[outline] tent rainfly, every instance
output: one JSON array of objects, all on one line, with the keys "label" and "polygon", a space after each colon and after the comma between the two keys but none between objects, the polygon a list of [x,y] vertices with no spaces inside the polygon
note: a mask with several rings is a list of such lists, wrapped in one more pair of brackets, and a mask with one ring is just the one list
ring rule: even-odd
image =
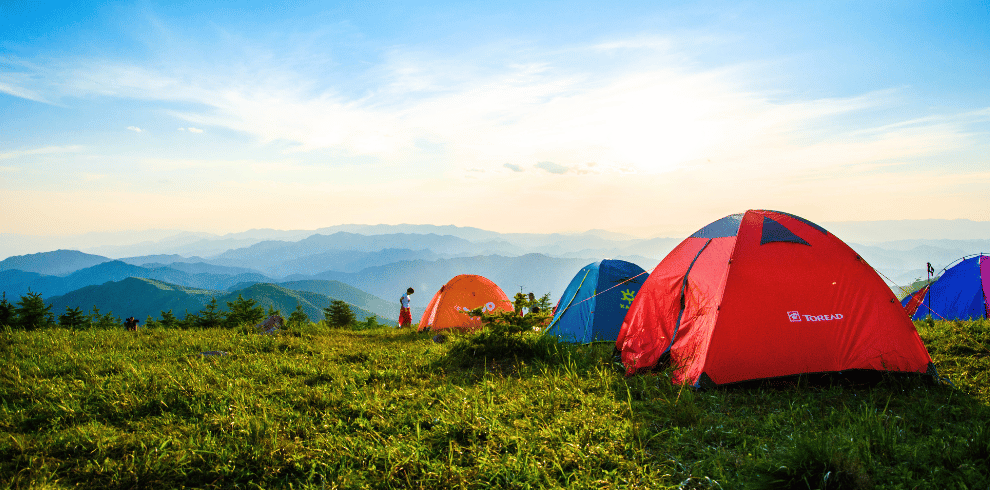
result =
[{"label": "tent rainfly", "polygon": [[776,211],[753,210],[716,220],[684,240],[656,267],[638,293],[623,324],[616,343],[628,375],[668,364],[675,367],[671,381],[701,387],[803,374],[864,370],[937,374],[916,329],[893,294],[876,272],[851,248],[823,228],[800,217]]},{"label": "tent rainfly", "polygon": [[597,341],[615,341],[624,318],[633,300],[646,278],[647,273],[637,265],[626,261],[605,259],[585,266],[572,279],[560,299],[550,324],[546,330],[546,334],[557,336],[561,341],[583,343]]}]

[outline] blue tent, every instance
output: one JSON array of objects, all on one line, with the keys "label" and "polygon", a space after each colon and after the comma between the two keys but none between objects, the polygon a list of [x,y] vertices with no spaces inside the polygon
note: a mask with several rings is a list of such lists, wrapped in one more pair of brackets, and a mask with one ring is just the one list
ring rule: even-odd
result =
[{"label": "blue tent", "polygon": [[574,277],[565,290],[557,305],[555,315],[546,330],[546,334],[558,336],[562,341],[584,343],[595,341],[615,341],[627,312],[635,295],[647,277],[647,273],[640,267],[627,261],[607,259],[585,266]]},{"label": "blue tent", "polygon": [[[922,319],[930,315],[935,319],[971,319],[988,317],[987,295],[990,291],[990,255],[979,254],[962,260],[944,271],[939,278],[928,287],[926,291],[918,293],[925,295],[913,313],[912,319]],[[909,307],[912,296],[908,296],[902,302],[905,307]]]}]

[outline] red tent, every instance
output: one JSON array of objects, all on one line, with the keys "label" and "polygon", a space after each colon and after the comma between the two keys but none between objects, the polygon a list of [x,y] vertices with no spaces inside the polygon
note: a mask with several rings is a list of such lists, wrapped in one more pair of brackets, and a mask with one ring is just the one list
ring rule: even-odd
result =
[{"label": "red tent", "polygon": [[668,362],[675,366],[673,381],[698,387],[808,373],[824,373],[858,369],[905,372],[934,373],[931,360],[914,327],[898,301],[876,272],[846,244],[813,222],[783,212],[752,210],[715,221],[684,240],[656,267],[638,293],[624,321],[616,345],[629,374],[651,369]]}]

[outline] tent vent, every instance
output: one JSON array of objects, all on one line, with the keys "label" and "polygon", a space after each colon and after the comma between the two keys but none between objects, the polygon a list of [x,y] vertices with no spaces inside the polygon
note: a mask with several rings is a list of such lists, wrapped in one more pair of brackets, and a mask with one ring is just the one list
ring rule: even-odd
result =
[{"label": "tent vent", "polygon": [[808,242],[794,234],[791,230],[770,218],[764,216],[763,223],[761,240],[760,244],[764,245],[768,243],[781,242],[785,242],[801,244],[811,246]]},{"label": "tent vent", "polygon": [[826,235],[829,233],[829,232],[820,226],[812,222],[798,216],[789,213],[777,211],[772,211],[772,212],[787,216],[802,222]]}]

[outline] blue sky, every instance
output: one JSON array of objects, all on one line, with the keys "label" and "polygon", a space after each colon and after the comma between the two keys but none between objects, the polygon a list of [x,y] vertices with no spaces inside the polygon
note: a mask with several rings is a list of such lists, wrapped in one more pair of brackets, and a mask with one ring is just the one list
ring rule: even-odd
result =
[{"label": "blue sky", "polygon": [[938,218],[990,220],[990,136],[990,6],[984,2],[565,2],[380,2],[376,3],[54,2],[0,4],[0,230],[43,235],[160,228],[225,233],[255,228],[310,229],[344,223],[424,223],[473,226],[505,232],[566,232],[600,228],[646,236],[678,236],[728,214],[755,208],[779,209],[817,221]]}]

